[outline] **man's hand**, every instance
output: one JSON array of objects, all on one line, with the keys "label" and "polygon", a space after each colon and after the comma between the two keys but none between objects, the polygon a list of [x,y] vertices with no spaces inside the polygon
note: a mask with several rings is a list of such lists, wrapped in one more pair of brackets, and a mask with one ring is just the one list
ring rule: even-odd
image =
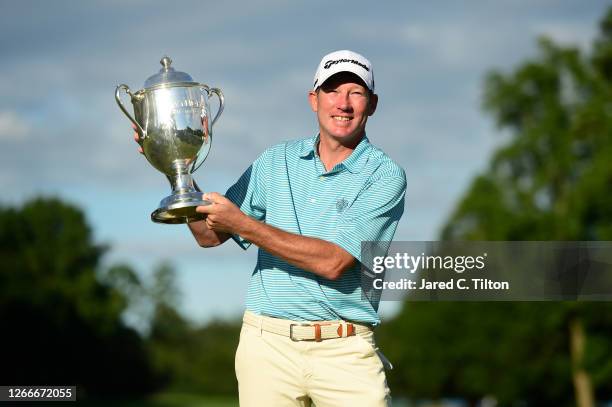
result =
[{"label": "man's hand", "polygon": [[132,123],[132,127],[134,130],[134,140],[139,144],[138,151],[140,154],[144,154],[142,146],[140,144],[140,137],[139,133],[138,133],[135,125],[133,124]]},{"label": "man's hand", "polygon": [[203,199],[210,201],[211,205],[198,206],[195,210],[199,213],[207,215],[205,222],[208,228],[216,232],[221,232],[233,234],[239,234],[242,227],[251,219],[246,215],[231,201],[219,193],[213,192],[203,194]]}]

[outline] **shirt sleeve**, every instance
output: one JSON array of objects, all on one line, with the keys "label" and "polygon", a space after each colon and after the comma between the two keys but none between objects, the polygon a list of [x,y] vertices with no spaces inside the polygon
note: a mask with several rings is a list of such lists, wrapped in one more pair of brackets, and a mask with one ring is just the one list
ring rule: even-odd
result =
[{"label": "shirt sleeve", "polygon": [[376,242],[368,246],[368,252],[375,251],[377,255],[386,255],[400,219],[404,210],[404,199],[406,187],[406,179],[402,170],[402,176],[395,175],[378,180],[368,186],[356,199],[346,211],[338,226],[338,232],[334,242],[352,255],[365,266],[374,253],[369,253],[362,257],[362,242]]},{"label": "shirt sleeve", "polygon": [[[229,188],[224,196],[240,208],[242,212],[254,219],[261,221],[265,220],[266,212],[266,184],[265,180],[266,174],[266,163],[267,155],[265,151],[241,176],[234,185]],[[236,234],[232,234],[232,239],[241,247],[246,250],[252,243]]]}]

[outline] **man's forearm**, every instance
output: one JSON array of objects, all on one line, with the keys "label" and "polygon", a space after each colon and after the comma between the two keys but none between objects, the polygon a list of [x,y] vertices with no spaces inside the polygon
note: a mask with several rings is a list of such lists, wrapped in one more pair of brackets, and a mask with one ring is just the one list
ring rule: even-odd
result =
[{"label": "man's forearm", "polygon": [[246,216],[236,233],[271,254],[280,258],[297,267],[314,273],[328,279],[334,280],[340,277],[342,273],[352,266],[355,261],[354,257],[337,245],[321,239],[293,234],[255,220]]},{"label": "man's forearm", "polygon": [[203,226],[219,233],[231,233],[236,234],[258,246],[269,253],[295,266],[332,280],[339,278],[345,271],[355,263],[355,258],[341,247],[335,244],[320,239],[298,235],[284,231],[256,220],[243,213],[234,203],[222,195],[213,192],[204,194],[204,198],[211,201],[211,205],[198,206],[197,212],[208,215]]}]

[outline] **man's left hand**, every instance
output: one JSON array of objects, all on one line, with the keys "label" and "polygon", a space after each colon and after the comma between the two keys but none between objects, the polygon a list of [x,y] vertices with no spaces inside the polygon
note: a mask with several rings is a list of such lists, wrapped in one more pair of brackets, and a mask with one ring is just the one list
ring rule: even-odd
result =
[{"label": "man's left hand", "polygon": [[221,194],[214,192],[203,194],[203,199],[210,201],[211,205],[198,206],[196,209],[197,213],[208,214],[205,221],[208,228],[215,231],[236,234],[240,228],[248,218],[235,204]]}]

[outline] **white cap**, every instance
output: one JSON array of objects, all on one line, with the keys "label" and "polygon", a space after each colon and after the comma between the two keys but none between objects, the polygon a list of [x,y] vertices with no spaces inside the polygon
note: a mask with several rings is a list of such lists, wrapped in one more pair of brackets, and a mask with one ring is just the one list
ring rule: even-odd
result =
[{"label": "white cap", "polygon": [[314,77],[314,82],[313,89],[315,90],[325,82],[328,78],[337,73],[342,72],[350,72],[355,74],[362,79],[370,91],[374,92],[374,80],[373,69],[370,61],[361,55],[352,51],[346,50],[340,50],[328,54],[323,57],[318,67]]}]

